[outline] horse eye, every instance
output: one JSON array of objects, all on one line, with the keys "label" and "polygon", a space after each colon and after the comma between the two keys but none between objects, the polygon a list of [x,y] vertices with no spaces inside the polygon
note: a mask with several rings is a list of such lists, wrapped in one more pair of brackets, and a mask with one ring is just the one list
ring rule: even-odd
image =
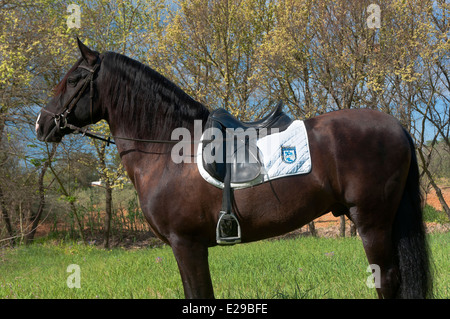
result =
[{"label": "horse eye", "polygon": [[72,87],[76,86],[78,82],[79,82],[82,77],[83,79],[83,74],[81,72],[77,71],[75,71],[68,77],[67,81],[68,85]]},{"label": "horse eye", "polygon": [[74,78],[70,78],[70,76],[67,80],[67,82],[70,86],[74,86],[76,85],[78,81],[78,77]]}]

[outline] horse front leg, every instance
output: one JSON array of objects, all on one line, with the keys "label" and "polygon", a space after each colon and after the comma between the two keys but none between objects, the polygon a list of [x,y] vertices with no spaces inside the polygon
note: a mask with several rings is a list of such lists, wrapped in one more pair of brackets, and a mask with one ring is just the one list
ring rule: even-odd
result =
[{"label": "horse front leg", "polygon": [[177,239],[175,242],[171,243],[172,249],[176,259],[179,269],[184,289],[185,298],[190,299],[199,299],[214,298],[214,294],[212,284],[209,268],[208,257],[208,247],[204,244],[192,241],[181,239]]}]

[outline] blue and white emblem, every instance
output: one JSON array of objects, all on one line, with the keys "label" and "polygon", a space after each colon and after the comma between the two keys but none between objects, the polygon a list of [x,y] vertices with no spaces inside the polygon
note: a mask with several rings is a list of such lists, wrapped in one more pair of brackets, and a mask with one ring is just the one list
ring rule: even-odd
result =
[{"label": "blue and white emblem", "polygon": [[282,146],[281,149],[282,160],[286,163],[289,164],[291,164],[295,162],[297,158],[296,149],[295,147],[285,146],[287,147]]}]

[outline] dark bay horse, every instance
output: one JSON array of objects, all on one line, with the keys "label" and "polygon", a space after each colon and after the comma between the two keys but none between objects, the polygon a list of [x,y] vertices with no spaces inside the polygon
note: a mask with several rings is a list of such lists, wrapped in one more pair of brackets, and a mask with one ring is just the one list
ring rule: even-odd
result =
[{"label": "dark bay horse", "polygon": [[[428,252],[422,216],[418,166],[411,137],[393,117],[374,110],[343,110],[322,115],[305,121],[312,161],[311,173],[279,179],[253,187],[235,191],[233,206],[242,228],[242,242],[251,242],[293,231],[331,210],[337,216],[344,214],[354,222],[362,241],[369,263],[378,265],[381,273],[377,291],[379,298],[423,298],[429,296],[431,289]],[[172,130],[183,126],[192,132],[195,120],[201,120],[204,125],[210,112],[164,77],[148,67],[123,55],[110,52],[99,54],[79,42],[81,57],[56,88],[55,96],[40,113],[36,125],[37,136],[41,141],[60,142],[63,136],[73,132],[68,123],[80,127],[106,119],[113,136],[131,138],[115,140],[125,168],[138,193],[141,208],[154,233],[172,247],[179,268],[186,298],[214,298],[208,262],[208,248],[216,245],[215,229],[221,207],[222,191],[206,182],[200,175],[196,163],[174,163],[170,158],[171,144],[142,142],[135,139],[170,140]]]}]

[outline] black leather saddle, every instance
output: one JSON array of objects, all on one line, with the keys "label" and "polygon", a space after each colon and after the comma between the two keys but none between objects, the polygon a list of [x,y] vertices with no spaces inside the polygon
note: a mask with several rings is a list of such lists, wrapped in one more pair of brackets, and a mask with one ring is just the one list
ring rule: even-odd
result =
[{"label": "black leather saddle", "polygon": [[265,117],[254,122],[242,122],[223,109],[212,111],[207,121],[202,139],[202,163],[205,170],[212,176],[223,183],[223,191],[222,206],[216,228],[216,240],[218,244],[229,245],[241,242],[241,230],[238,218],[232,211],[233,193],[230,183],[242,183],[252,181],[261,175],[262,165],[256,143],[258,137],[264,128],[264,136],[271,134],[274,128],[278,132],[285,130],[292,123],[292,119],[282,111],[283,103],[279,102],[272,112]]},{"label": "black leather saddle", "polygon": [[264,136],[271,134],[275,128],[277,132],[286,130],[293,120],[282,111],[283,103],[279,102],[272,112],[265,117],[254,122],[242,122],[223,109],[212,111],[207,121],[202,139],[202,163],[205,170],[212,176],[223,183],[223,191],[222,206],[216,228],[216,242],[223,245],[231,245],[241,242],[241,230],[238,218],[232,211],[233,193],[230,183],[242,183],[252,181],[261,175],[262,165],[256,142],[262,130]]},{"label": "black leather saddle", "polygon": [[[203,166],[210,175],[223,183],[226,173],[226,163],[231,163],[231,183],[243,183],[253,180],[261,174],[261,163],[256,146],[256,139],[260,134],[262,129],[266,129],[263,135],[270,135],[275,128],[278,133],[284,130],[292,123],[292,119],[282,111],[283,103],[279,102],[273,110],[265,117],[259,120],[252,122],[243,122],[239,120],[224,109],[219,109],[212,111],[205,126],[205,132],[202,145],[203,149]],[[205,153],[215,156],[222,160],[216,161],[206,160]],[[220,131],[222,135],[222,143],[213,142],[217,137],[215,133]],[[215,127],[216,130],[207,130]]]}]

